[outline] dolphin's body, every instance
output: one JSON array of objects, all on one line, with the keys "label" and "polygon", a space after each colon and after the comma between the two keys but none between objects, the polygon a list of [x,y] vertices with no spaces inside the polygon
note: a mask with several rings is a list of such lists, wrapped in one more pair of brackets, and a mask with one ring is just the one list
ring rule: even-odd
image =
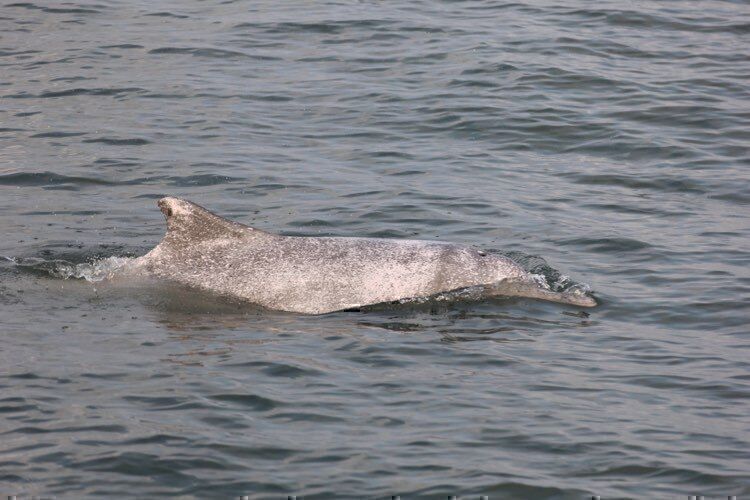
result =
[{"label": "dolphin's body", "polygon": [[452,244],[413,240],[335,237],[301,237],[276,235],[224,219],[189,201],[168,197],[157,202],[167,221],[167,232],[161,243],[136,262],[155,276],[211,292],[239,299],[272,309],[309,314],[319,314],[406,299],[428,297],[444,292],[480,286],[491,295],[523,296],[588,307],[597,305],[592,297],[577,293],[557,293],[541,288],[528,272],[506,257],[487,254],[469,247]]}]

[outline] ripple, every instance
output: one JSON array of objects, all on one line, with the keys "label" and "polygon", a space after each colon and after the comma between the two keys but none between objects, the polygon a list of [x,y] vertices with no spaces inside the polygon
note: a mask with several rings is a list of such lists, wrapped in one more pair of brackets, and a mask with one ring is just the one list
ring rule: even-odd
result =
[{"label": "ripple", "polygon": [[124,433],[128,432],[127,428],[123,426],[114,424],[110,425],[104,424],[102,425],[74,426],[68,426],[53,428],[47,428],[32,426],[19,427],[12,430],[0,433],[1,435],[16,434],[36,434],[59,433],[93,432],[112,433]]},{"label": "ripple", "polygon": [[211,396],[211,399],[224,403],[229,403],[237,407],[250,409],[254,411],[258,411],[263,412],[271,410],[280,406],[280,403],[271,399],[252,394],[216,394]]},{"label": "ripple", "polygon": [[160,17],[166,17],[178,19],[187,19],[190,17],[186,15],[182,15],[164,11],[161,12],[157,12],[145,14],[145,16]]},{"label": "ripple", "polygon": [[92,9],[91,8],[75,7],[61,8],[40,6],[34,3],[22,2],[7,4],[4,7],[13,7],[40,10],[47,13],[62,14],[96,14],[101,12],[100,10]]},{"label": "ripple", "polygon": [[84,139],[83,142],[88,143],[101,143],[106,145],[121,146],[138,146],[151,144],[151,141],[141,138],[125,138],[103,137],[98,138],[90,139]]},{"label": "ripple", "polygon": [[223,59],[229,59],[244,58],[257,60],[272,61],[280,60],[280,58],[270,56],[266,56],[258,54],[251,54],[243,52],[223,49],[188,47],[161,47],[149,51],[149,54],[186,54],[201,57]]},{"label": "ripple", "polygon": [[45,91],[38,94],[21,93],[6,95],[3,97],[12,99],[47,98],[58,98],[72,96],[121,96],[136,93],[144,92],[146,89],[135,87],[127,87],[125,88],[76,88],[57,91]]},{"label": "ripple", "polygon": [[115,183],[98,178],[81,177],[75,176],[62,175],[51,172],[32,172],[28,173],[16,173],[0,175],[0,184],[14,186],[39,186],[41,187],[65,184],[80,185],[114,185]]},{"label": "ripple", "polygon": [[75,132],[55,131],[50,132],[39,133],[29,136],[35,138],[60,138],[81,136],[87,134],[84,132]]},{"label": "ripple", "polygon": [[151,454],[131,452],[125,452],[112,456],[103,456],[90,460],[78,461],[72,465],[73,467],[97,472],[106,472],[138,476],[179,476],[184,471],[197,469],[202,470],[228,470],[237,469],[237,467],[223,460],[201,458],[175,457],[164,458]]},{"label": "ripple", "polygon": [[279,420],[285,422],[323,423],[342,423],[346,421],[346,419],[331,415],[327,415],[319,413],[309,412],[276,412],[268,418],[275,420]]},{"label": "ripple", "polygon": [[707,191],[698,183],[686,178],[681,179],[652,177],[640,177],[608,174],[604,175],[594,174],[569,174],[568,177],[581,184],[594,185],[606,185],[636,189],[646,189],[670,192],[683,192],[703,194]]},{"label": "ripple", "polygon": [[569,246],[567,245],[586,247],[598,252],[609,253],[615,253],[639,251],[650,248],[652,245],[646,242],[630,238],[614,237],[612,238],[579,238],[559,241],[560,245]]},{"label": "ripple", "polygon": [[171,176],[166,178],[170,186],[180,187],[191,186],[209,186],[223,184],[228,184],[244,180],[244,179],[237,177],[209,174],[197,174],[199,175],[183,176]]}]

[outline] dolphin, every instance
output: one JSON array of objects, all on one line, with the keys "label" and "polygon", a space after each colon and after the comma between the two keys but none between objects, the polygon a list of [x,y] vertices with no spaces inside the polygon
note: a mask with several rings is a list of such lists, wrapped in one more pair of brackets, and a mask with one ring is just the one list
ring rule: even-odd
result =
[{"label": "dolphin", "polygon": [[431,297],[446,292],[478,288],[488,295],[527,297],[586,307],[598,305],[593,297],[577,292],[555,292],[542,288],[529,272],[508,258],[457,244],[426,241],[352,237],[313,237],[285,236],[268,232],[225,219],[192,202],[174,197],[164,197],[157,202],[166,219],[167,231],[160,244],[134,262],[154,276],[202,290],[256,304],[271,309],[308,314],[322,314],[382,303]]}]

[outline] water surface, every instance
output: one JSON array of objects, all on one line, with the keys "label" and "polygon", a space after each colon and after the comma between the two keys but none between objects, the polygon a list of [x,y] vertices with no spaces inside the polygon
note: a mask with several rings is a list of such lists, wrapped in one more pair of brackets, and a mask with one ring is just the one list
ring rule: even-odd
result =
[{"label": "water surface", "polygon": [[[49,2],[36,0],[0,6],[0,256],[0,302],[0,494],[70,497],[201,497],[312,498],[489,496],[493,498],[673,497],[750,495],[750,250],[750,104],[750,6],[730,1],[587,2],[322,2],[142,1]],[[100,280],[114,260],[142,255],[160,240],[165,225],[154,201],[165,194],[184,197],[243,223],[286,234],[412,238],[459,242],[514,255],[527,265],[589,285],[603,304],[586,315],[574,307],[517,299],[440,301],[310,317],[260,310],[146,280]]]}]

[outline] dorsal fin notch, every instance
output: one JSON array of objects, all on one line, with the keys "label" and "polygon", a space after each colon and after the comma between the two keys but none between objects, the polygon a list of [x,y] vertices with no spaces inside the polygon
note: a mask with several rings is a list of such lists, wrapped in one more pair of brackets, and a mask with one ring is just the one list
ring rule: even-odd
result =
[{"label": "dorsal fin notch", "polygon": [[165,197],[156,202],[166,219],[167,227],[166,239],[179,241],[192,242],[223,238],[236,238],[244,236],[256,230],[242,224],[225,219],[192,202],[174,197]]}]

